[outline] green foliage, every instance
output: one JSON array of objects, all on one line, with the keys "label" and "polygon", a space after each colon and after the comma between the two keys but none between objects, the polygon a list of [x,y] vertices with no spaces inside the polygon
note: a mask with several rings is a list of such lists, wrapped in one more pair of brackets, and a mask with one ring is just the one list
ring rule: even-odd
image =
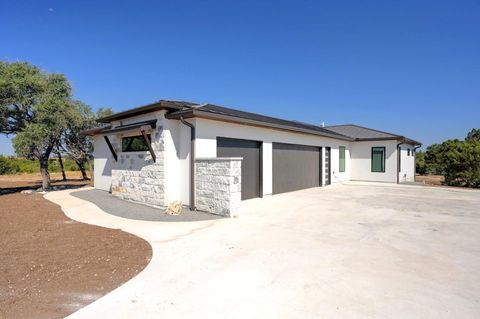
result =
[{"label": "green foliage", "polygon": [[[480,129],[472,129],[468,134],[464,141],[458,140],[448,140],[440,144],[435,144],[428,147],[424,157],[425,166],[423,172],[431,174],[439,174],[444,175],[446,185],[473,187],[480,187]],[[422,157],[417,155],[417,168],[422,169]],[[420,169],[418,172],[422,173]]]},{"label": "green foliage", "polygon": [[0,175],[9,174],[15,174],[19,172],[20,168],[18,164],[9,157],[7,157],[0,155]]},{"label": "green foliage", "polygon": [[71,121],[76,111],[75,107],[71,102],[71,87],[64,75],[60,74],[52,74],[44,72],[37,67],[25,62],[0,62],[0,133],[8,134],[15,134],[13,141],[13,146],[17,154],[28,159],[38,159],[43,180],[42,188],[49,188],[50,184],[48,172],[48,159],[52,150],[58,146],[60,137]]},{"label": "green foliage", "polygon": [[444,175],[445,173],[445,169],[443,164],[440,160],[440,157],[443,151],[442,147],[441,149],[441,144],[433,144],[428,147],[426,152],[425,155],[425,168],[426,174],[437,175]]},{"label": "green foliage", "polygon": [[[7,156],[0,155],[0,175],[18,174],[29,173],[39,173],[39,160],[31,160],[24,158],[19,157]],[[68,171],[77,171],[79,170],[78,166],[75,161],[69,158],[65,158],[63,159],[65,170]],[[59,172],[61,171],[58,159],[57,158],[53,158],[48,161],[49,172]]]},{"label": "green foliage", "polygon": [[416,154],[416,172],[419,174],[423,175],[427,174],[427,168],[425,160],[425,152],[419,151]]},{"label": "green foliage", "polygon": [[100,107],[99,107],[95,115],[97,119],[99,119],[114,114],[113,110],[109,107],[104,107],[106,108]]},{"label": "green foliage", "polygon": [[468,141],[477,141],[475,142],[480,143],[480,129],[472,129],[467,135],[467,136],[465,140]]}]

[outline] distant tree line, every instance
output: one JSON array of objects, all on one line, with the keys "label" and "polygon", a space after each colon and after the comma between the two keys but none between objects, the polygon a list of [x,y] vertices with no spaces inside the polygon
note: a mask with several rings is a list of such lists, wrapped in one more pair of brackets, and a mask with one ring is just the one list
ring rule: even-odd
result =
[{"label": "distant tree line", "polygon": [[17,156],[37,161],[42,177],[42,187],[45,191],[50,188],[49,162],[50,157],[56,157],[62,172],[65,169],[62,156],[66,156],[74,162],[82,173],[83,178],[87,178],[86,169],[93,170],[91,165],[93,147],[91,138],[80,133],[94,126],[97,118],[112,114],[111,108],[99,109],[96,113],[87,105],[73,98],[71,85],[63,74],[45,72],[39,68],[27,62],[6,62],[0,61],[0,133],[12,137],[13,146]]},{"label": "distant tree line", "polygon": [[416,165],[417,173],[422,174],[443,175],[445,179],[445,184],[455,186],[475,187],[476,188],[480,187],[480,129],[472,129],[463,140],[454,139],[445,141],[440,144],[434,144],[428,147],[426,152],[418,152],[416,155]]},{"label": "distant tree line", "polygon": [[[0,155],[0,175],[22,174],[35,173],[39,172],[39,162],[36,160],[31,160],[21,157]],[[77,163],[67,155],[66,157],[62,158],[63,171],[81,171]],[[49,172],[62,172],[62,167],[59,158],[50,158],[48,161],[48,166]]]}]

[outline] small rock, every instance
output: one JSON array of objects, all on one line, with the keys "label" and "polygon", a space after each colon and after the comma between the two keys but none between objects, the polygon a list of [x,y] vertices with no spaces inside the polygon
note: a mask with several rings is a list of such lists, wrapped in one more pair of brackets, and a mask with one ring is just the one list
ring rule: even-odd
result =
[{"label": "small rock", "polygon": [[23,190],[22,189],[21,194],[27,195],[29,195],[33,194],[33,190]]},{"label": "small rock", "polygon": [[178,215],[181,213],[182,209],[182,202],[180,201],[172,201],[174,202],[170,203],[168,207],[166,208],[165,213],[169,215]]}]

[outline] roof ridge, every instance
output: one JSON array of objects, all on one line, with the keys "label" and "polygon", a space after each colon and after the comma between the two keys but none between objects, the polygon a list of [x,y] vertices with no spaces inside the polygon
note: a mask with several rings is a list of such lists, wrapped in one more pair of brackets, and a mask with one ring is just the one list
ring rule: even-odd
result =
[{"label": "roof ridge", "polygon": [[403,135],[399,135],[394,133],[383,131],[376,129],[374,129],[356,124],[344,124],[342,125],[337,125],[327,126],[327,128],[332,127],[348,126],[352,126],[368,130],[384,134],[386,134],[397,137],[403,137]]},{"label": "roof ridge", "polygon": [[398,137],[403,137],[403,135],[400,135],[389,132],[379,130],[370,128],[355,124],[350,124],[353,126],[355,126],[361,128],[366,129],[377,132],[385,134],[387,134]]}]

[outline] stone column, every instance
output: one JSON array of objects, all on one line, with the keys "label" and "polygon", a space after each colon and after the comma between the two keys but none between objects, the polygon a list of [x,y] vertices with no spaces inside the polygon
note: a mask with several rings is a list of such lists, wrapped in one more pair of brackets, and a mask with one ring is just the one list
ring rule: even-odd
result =
[{"label": "stone column", "polygon": [[242,158],[196,158],[195,177],[196,206],[198,210],[208,212],[219,215],[232,217],[236,216],[240,213],[241,195],[241,166]]}]

